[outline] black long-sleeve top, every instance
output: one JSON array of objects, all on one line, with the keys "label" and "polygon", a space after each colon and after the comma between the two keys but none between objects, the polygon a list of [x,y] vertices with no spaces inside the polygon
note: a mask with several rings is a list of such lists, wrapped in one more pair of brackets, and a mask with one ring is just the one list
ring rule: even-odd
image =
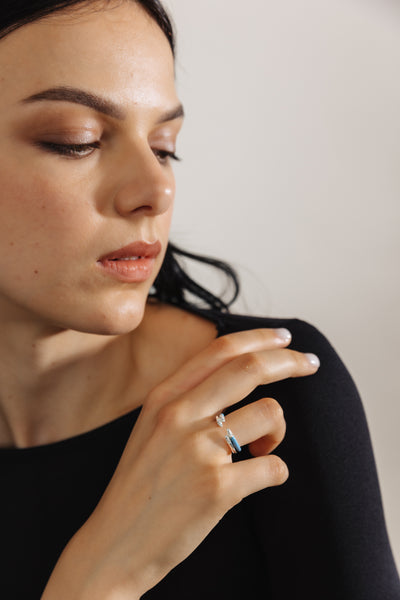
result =
[{"label": "black long-sleeve top", "polygon": [[[318,354],[321,364],[317,373],[309,377],[293,378],[258,387],[240,403],[226,409],[225,414],[261,397],[274,397],[283,408],[287,426],[285,439],[274,452],[287,463],[291,475],[283,485],[262,490],[245,498],[228,512],[194,552],[141,598],[148,600],[203,600],[207,598],[222,600],[293,600],[300,597],[310,600],[400,600],[400,583],[388,538],[377,475],[365,413],[356,387],[347,369],[326,337],[313,325],[298,319],[252,317],[191,309],[217,324],[218,336],[245,329],[287,327],[292,333],[291,349]],[[0,597],[9,600],[39,600],[49,577],[64,547],[93,511],[111,478],[140,412],[140,407],[94,430],[58,442],[27,448],[0,448],[0,505],[2,558],[1,562]],[[246,445],[241,452],[232,456],[233,460],[245,460],[251,456]]]}]

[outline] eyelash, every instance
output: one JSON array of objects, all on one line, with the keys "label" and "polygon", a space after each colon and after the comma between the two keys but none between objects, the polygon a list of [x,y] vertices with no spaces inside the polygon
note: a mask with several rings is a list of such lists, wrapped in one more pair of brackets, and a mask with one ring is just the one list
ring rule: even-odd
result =
[{"label": "eyelash", "polygon": [[[95,149],[100,148],[100,142],[94,142],[90,144],[58,144],[50,142],[39,142],[39,147],[44,147],[47,151],[72,158],[84,158],[90,156],[92,153],[84,155],[79,155],[78,151],[90,148]],[[152,150],[159,159],[161,164],[167,164],[169,159],[180,161],[181,159],[173,152],[162,150],[156,150]]]}]

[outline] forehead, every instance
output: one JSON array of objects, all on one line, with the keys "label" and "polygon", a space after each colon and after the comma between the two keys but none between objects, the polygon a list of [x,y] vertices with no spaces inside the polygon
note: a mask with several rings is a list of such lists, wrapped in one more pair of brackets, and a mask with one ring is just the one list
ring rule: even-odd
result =
[{"label": "forehead", "polygon": [[86,6],[79,10],[55,13],[43,19],[20,27],[0,41],[0,82],[2,90],[0,105],[26,96],[55,85],[66,85],[95,90],[123,105],[137,104],[157,107],[176,103],[177,99],[175,87],[174,62],[169,42],[157,23],[135,2],[128,0],[104,8],[104,3]]}]

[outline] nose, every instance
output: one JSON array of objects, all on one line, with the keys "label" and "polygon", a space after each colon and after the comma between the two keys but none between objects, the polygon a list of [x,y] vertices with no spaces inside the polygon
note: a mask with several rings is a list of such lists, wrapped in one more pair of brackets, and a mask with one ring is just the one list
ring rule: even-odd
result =
[{"label": "nose", "polygon": [[173,202],[175,191],[175,179],[171,168],[167,165],[162,164],[146,142],[141,149],[137,147],[132,151],[121,155],[118,161],[118,174],[116,190],[114,196],[114,208],[120,215],[142,214],[154,216],[167,212]]}]

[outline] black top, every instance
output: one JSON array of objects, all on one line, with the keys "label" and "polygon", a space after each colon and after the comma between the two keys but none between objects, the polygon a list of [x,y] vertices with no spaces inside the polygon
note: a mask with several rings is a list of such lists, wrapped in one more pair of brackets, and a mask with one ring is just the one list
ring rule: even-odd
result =
[{"label": "black top", "polygon": [[[258,387],[239,404],[227,409],[227,413],[261,397],[274,397],[283,406],[287,427],[285,439],[275,451],[287,464],[291,475],[285,484],[252,494],[230,510],[192,554],[142,597],[147,600],[261,599],[292,600],[299,597],[313,600],[400,600],[400,584],[387,535],[376,469],[365,415],[357,389],[348,371],[327,339],[312,325],[299,319],[262,318],[192,310],[217,323],[218,334],[261,327],[287,327],[292,333],[291,349],[318,354],[321,362],[319,371],[310,377],[293,378]],[[8,600],[35,600],[39,598],[63,548],[94,510],[116,467],[139,413],[139,408],[94,430],[58,442],[27,448],[0,448],[0,498],[2,565],[0,596]],[[233,461],[250,458],[245,446],[242,452],[233,456]]]}]

